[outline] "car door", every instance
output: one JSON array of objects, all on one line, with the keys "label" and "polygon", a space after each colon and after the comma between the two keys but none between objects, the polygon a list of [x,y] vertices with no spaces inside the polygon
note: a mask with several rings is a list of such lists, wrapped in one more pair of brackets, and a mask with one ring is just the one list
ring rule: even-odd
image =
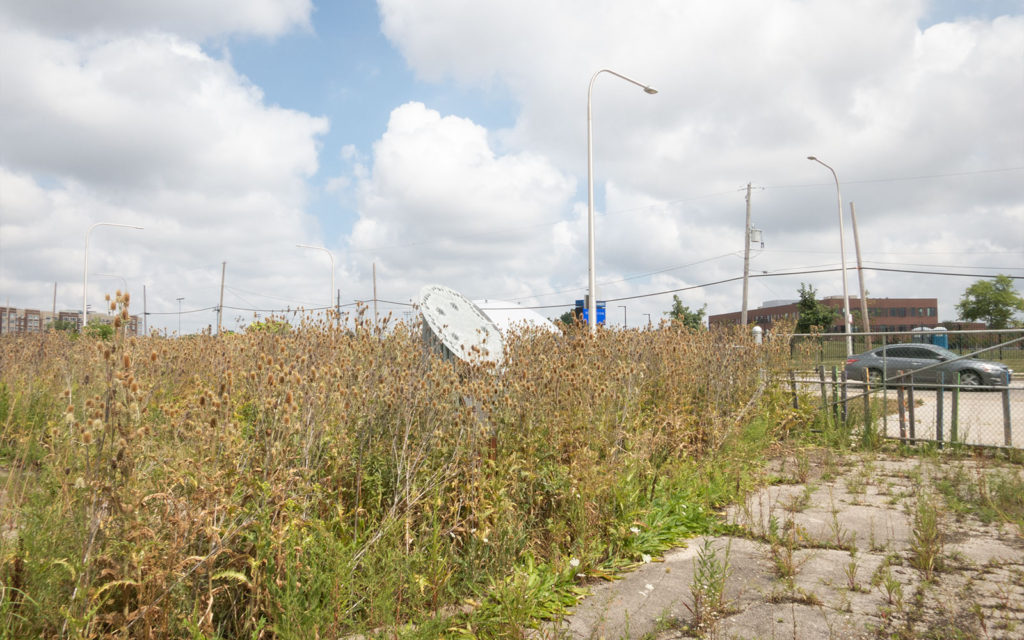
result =
[{"label": "car door", "polygon": [[[913,377],[914,382],[933,384],[938,383],[940,379],[941,369],[940,364],[943,360],[938,353],[923,347],[911,346],[905,347],[909,360],[909,367],[915,370]],[[928,367],[922,371],[917,370]]]},{"label": "car door", "polygon": [[[914,358],[916,348],[908,346],[887,346],[882,354],[885,362],[886,379],[898,384],[905,384],[920,381],[917,377],[909,373],[923,366],[923,360]],[[902,372],[909,374],[902,377],[897,377]]]}]

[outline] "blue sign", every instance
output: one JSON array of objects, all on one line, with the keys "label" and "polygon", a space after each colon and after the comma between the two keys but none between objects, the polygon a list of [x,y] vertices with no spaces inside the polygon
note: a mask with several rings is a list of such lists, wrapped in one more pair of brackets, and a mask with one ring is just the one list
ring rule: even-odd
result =
[{"label": "blue sign", "polygon": [[[606,301],[602,301],[598,300],[596,305],[597,319],[596,324],[605,324],[606,320]],[[589,310],[584,300],[576,300],[576,308],[582,310],[582,317],[585,324],[589,324]]]}]

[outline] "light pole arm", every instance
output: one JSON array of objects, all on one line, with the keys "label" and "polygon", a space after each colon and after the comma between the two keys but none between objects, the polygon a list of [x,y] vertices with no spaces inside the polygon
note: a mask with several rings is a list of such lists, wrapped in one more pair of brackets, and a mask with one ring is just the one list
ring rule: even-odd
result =
[{"label": "light pole arm", "polygon": [[327,248],[304,244],[297,244],[296,246],[300,248],[316,249],[317,250],[324,251],[328,256],[330,260],[331,270],[331,286],[328,305],[328,310],[333,306],[335,287],[335,265],[333,255]]},{"label": "light pole arm", "polygon": [[129,228],[140,230],[144,228],[140,226],[126,224],[105,222],[98,222],[90,226],[85,236],[85,245],[83,275],[83,294],[81,331],[84,333],[87,322],[87,294],[88,272],[88,258],[89,238],[91,233],[96,227],[103,226],[109,226]]}]

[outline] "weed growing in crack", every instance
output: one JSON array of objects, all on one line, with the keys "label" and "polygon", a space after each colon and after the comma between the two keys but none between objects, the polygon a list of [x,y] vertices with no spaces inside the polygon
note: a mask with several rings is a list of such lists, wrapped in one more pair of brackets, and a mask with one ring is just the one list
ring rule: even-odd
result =
[{"label": "weed growing in crack", "polygon": [[912,516],[912,525],[910,545],[910,562],[911,566],[921,571],[926,581],[930,581],[936,571],[941,571],[943,567],[943,536],[939,526],[939,511],[933,497],[922,492],[917,497]]},{"label": "weed growing in crack", "polygon": [[725,598],[725,587],[730,574],[730,546],[726,546],[724,554],[720,557],[717,550],[713,548],[711,540],[706,538],[699,551],[694,569],[694,575],[690,588],[693,601],[692,607],[687,606],[691,615],[691,630],[704,635],[713,635],[719,622],[728,610],[728,603]]},{"label": "weed growing in crack", "polygon": [[902,611],[903,605],[903,594],[902,585],[899,581],[893,574],[891,569],[888,565],[883,564],[872,578],[872,584],[878,588],[885,596],[888,605],[896,607],[897,611]]}]

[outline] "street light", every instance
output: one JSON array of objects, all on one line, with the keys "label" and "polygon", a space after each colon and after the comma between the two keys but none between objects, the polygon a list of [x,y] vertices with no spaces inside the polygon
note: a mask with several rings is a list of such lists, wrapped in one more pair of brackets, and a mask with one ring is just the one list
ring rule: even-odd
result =
[{"label": "street light", "polygon": [[140,230],[144,227],[125,224],[105,222],[97,222],[88,228],[85,238],[85,250],[83,274],[83,292],[82,315],[82,323],[81,330],[84,334],[87,322],[87,291],[88,269],[88,255],[89,237],[93,229],[99,226],[110,226],[130,228]]},{"label": "street light", "polygon": [[627,315],[627,307],[624,305],[619,305],[619,307],[623,309],[624,317],[624,328],[628,328]]},{"label": "street light", "polygon": [[178,337],[181,337],[181,317],[182,311],[181,304],[185,297],[177,297],[177,301],[179,305],[178,320]]},{"label": "street light", "polygon": [[648,94],[656,94],[657,90],[609,69],[601,69],[593,75],[589,84],[587,103],[587,161],[588,183],[588,261],[589,273],[588,296],[588,324],[591,334],[596,333],[596,303],[595,245],[594,222],[593,185],[592,121],[592,92],[595,80],[602,73],[608,73],[640,87]]},{"label": "street light", "polygon": [[115,274],[110,274],[98,273],[94,275],[98,276],[96,277],[115,278],[121,280],[123,286],[122,289],[122,293],[127,293],[127,286],[126,279],[122,276]]},{"label": "street light", "polygon": [[844,332],[846,337],[847,357],[853,355],[852,337],[850,327],[852,318],[850,312],[848,291],[847,284],[847,270],[845,250],[845,241],[842,210],[842,200],[838,178],[834,169],[814,156],[808,156],[807,159],[816,162],[829,169],[834,177],[837,193],[841,256],[842,283],[844,306]]},{"label": "street light", "polygon": [[327,248],[304,244],[297,244],[296,246],[300,248],[314,249],[324,251],[330,257],[331,273],[331,285],[328,308],[333,306],[335,291],[335,283],[334,276],[335,272],[333,255]]}]

